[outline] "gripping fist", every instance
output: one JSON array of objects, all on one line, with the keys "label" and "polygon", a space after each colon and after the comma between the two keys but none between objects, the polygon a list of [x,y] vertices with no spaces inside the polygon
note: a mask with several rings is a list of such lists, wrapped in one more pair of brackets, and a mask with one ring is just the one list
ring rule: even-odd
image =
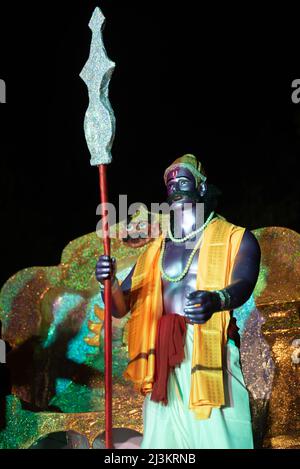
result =
[{"label": "gripping fist", "polygon": [[105,255],[101,255],[98,260],[97,264],[96,265],[96,273],[95,271],[97,281],[103,283],[104,283],[104,281],[108,279],[112,279],[115,277],[116,269],[116,258]]},{"label": "gripping fist", "polygon": [[220,307],[220,300],[218,294],[208,291],[199,290],[193,292],[186,295],[187,299],[185,309],[184,307],[184,312],[187,317],[192,323],[199,324],[203,324],[210,319],[214,312],[218,311]]}]

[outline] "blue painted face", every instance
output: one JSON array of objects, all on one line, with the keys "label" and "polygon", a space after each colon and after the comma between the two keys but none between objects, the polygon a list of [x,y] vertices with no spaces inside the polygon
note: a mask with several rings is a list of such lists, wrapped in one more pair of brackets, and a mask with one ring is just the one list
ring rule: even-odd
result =
[{"label": "blue painted face", "polygon": [[167,176],[167,181],[166,185],[167,189],[167,200],[170,205],[186,203],[200,201],[200,195],[197,189],[195,179],[191,172],[188,169],[180,167],[175,168],[170,171]]}]

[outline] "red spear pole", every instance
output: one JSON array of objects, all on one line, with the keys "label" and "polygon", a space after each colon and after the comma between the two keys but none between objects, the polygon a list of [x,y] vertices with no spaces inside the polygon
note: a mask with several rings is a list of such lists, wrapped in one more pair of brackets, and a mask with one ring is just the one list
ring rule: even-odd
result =
[{"label": "red spear pole", "polygon": [[[108,450],[113,448],[112,435],[112,335],[111,294],[111,280],[109,279],[104,281],[104,304],[105,308],[104,321],[104,340],[105,382],[105,446]],[[98,165],[99,171],[100,194],[102,211],[102,228],[103,236],[104,254],[110,256],[110,245],[109,228],[107,220],[107,212],[106,205],[108,201],[107,182],[106,174],[107,166],[103,164]]]}]

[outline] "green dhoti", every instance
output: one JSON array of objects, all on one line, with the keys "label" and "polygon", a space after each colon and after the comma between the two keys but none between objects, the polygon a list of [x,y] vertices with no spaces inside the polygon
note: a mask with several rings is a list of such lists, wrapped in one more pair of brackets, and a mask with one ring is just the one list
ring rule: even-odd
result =
[{"label": "green dhoti", "polygon": [[253,449],[253,441],[249,399],[240,366],[240,359],[239,350],[230,338],[226,346],[226,356],[224,362],[224,381],[226,405],[220,408],[213,408],[210,418],[203,420],[196,419],[193,411],[188,408],[189,403],[194,325],[187,324],[184,361],[170,373],[168,384],[168,405],[151,401],[149,393],[146,397],[143,405],[144,433],[141,448],[154,449]]}]

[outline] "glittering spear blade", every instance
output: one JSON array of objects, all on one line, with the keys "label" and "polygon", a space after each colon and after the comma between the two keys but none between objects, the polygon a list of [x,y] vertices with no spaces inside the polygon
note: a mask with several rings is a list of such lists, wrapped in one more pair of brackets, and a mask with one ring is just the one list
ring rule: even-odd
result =
[{"label": "glittering spear blade", "polygon": [[96,7],[89,23],[89,26],[92,31],[92,37],[89,58],[82,70],[80,76],[87,85],[89,96],[89,104],[85,115],[84,126],[85,136],[91,157],[90,161],[91,165],[96,166],[102,164],[109,164],[111,161],[111,150],[114,138],[115,130],[115,117],[108,96],[110,79],[114,69],[115,65],[107,56],[103,41],[102,34],[105,18],[100,9]]},{"label": "glittering spear blade", "polygon": [[[111,150],[115,129],[115,118],[108,97],[108,91],[109,83],[115,64],[108,59],[103,43],[102,31],[105,18],[99,8],[95,8],[89,26],[92,31],[92,38],[89,58],[80,75],[87,85],[89,96],[89,105],[85,116],[84,127],[87,144],[91,155],[91,165],[98,166],[99,170],[102,222],[102,232],[105,255],[110,256],[110,249],[109,226],[105,221],[108,198],[106,171],[108,165],[111,161]],[[111,279],[106,279],[104,283],[104,302],[105,306],[104,321],[104,333],[105,345],[104,350],[105,372],[105,448],[113,448],[112,435],[112,319],[111,310],[112,304]]]}]

